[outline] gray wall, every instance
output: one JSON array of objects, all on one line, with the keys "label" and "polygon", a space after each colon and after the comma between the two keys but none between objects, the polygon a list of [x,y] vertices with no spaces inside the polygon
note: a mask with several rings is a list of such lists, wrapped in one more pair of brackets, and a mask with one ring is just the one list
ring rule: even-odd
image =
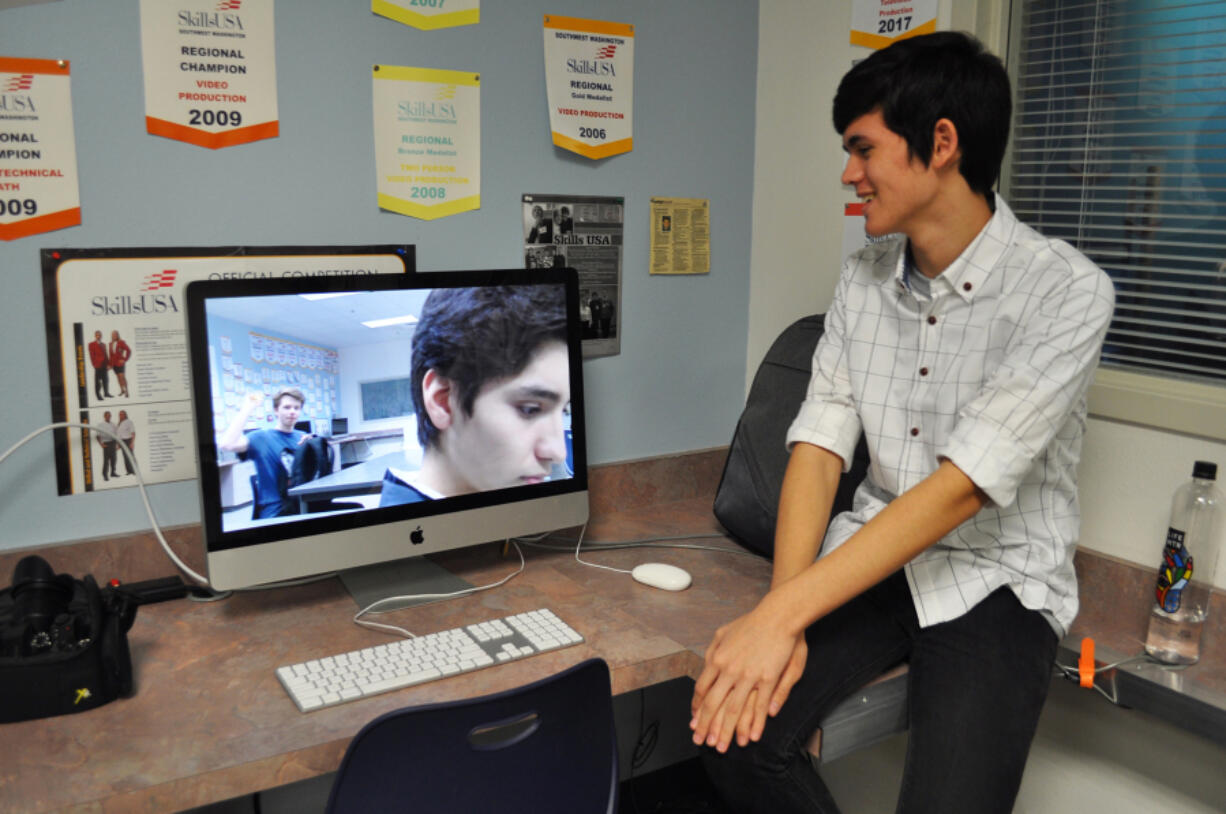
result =
[{"label": "gray wall", "polygon": [[[217,152],[145,134],[138,0],[64,0],[0,11],[0,56],[70,59],[83,225],[0,244],[0,363],[5,405],[0,449],[51,421],[38,249],[45,247],[99,247],[415,243],[419,270],[522,266],[519,201],[522,192],[625,196],[626,202],[621,355],[585,363],[590,461],[601,463],[715,447],[727,443],[743,401],[751,229],[758,4],[744,0],[486,1],[480,25],[426,32],[371,14],[368,0],[282,0],[277,5],[276,43],[281,137]],[[482,73],[482,210],[427,222],[379,211],[375,205],[370,66],[376,62]],[[544,88],[542,17],[546,12],[635,24],[635,151],[597,163],[551,146]],[[0,548],[13,548],[148,528],[136,490],[57,498],[49,435],[43,435],[0,465]],[[648,205],[651,195],[709,198],[712,211],[712,271],[704,277],[654,278],[647,275]],[[192,481],[153,487],[151,496],[160,522],[170,526],[198,520],[196,484]]]}]

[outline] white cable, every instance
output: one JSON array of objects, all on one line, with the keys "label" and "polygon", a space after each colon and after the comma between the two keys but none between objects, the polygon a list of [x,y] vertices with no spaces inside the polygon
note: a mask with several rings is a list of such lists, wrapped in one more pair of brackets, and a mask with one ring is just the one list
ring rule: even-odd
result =
[{"label": "white cable", "polygon": [[586,530],[587,525],[586,521],[580,531],[578,539],[575,546],[574,557],[576,561],[583,565],[587,566],[625,574],[631,574],[631,570],[622,569],[604,565],[584,561],[579,557],[579,553]]},{"label": "white cable", "polygon": [[124,452],[127,461],[132,465],[145,509],[156,537],[167,555],[180,571],[202,586],[209,587],[208,579],[193,570],[176,555],[165,538],[155,517],[139,467],[132,452],[115,433],[94,425],[74,422],[56,422],[33,431],[12,446],[0,456],[0,464],[20,447],[44,432],[56,429],[79,428],[98,433],[112,438]]},{"label": "white cable", "polygon": [[514,546],[520,561],[518,569],[497,581],[483,586],[475,586],[447,593],[403,595],[383,598],[358,611],[353,618],[354,623],[371,629],[396,633],[406,638],[416,638],[416,634],[397,626],[384,624],[362,619],[363,615],[391,612],[402,608],[393,608],[383,611],[375,609],[384,603],[426,600],[436,600],[453,598],[472,594],[501,586],[525,570],[525,561],[523,553],[517,541],[507,539]]}]

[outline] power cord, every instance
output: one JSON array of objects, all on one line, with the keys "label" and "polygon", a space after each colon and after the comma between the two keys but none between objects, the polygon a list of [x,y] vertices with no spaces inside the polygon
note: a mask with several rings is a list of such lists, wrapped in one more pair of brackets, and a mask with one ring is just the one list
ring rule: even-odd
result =
[{"label": "power cord", "polygon": [[381,605],[392,602],[402,603],[423,600],[431,601],[465,596],[501,586],[520,574],[525,570],[525,558],[517,540],[508,539],[508,543],[513,545],[519,557],[519,568],[496,582],[481,586],[475,586],[447,593],[403,595],[382,598],[358,611],[353,618],[355,624],[375,630],[394,633],[410,639],[417,638],[416,634],[398,626],[379,623],[363,619],[365,615],[391,612],[400,608],[390,608],[386,610],[376,610]]}]

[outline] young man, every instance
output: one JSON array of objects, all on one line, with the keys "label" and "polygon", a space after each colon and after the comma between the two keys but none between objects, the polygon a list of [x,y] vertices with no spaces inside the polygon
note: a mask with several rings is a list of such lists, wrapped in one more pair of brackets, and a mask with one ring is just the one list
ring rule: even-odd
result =
[{"label": "young man", "polygon": [[424,462],[416,473],[389,469],[384,477],[380,505],[395,505],[543,481],[566,456],[564,416],[570,402],[565,303],[562,288],[554,286],[434,290],[427,298],[412,339],[410,380]]},{"label": "young man", "polygon": [[303,393],[295,387],[282,387],[274,393],[273,400],[276,422],[275,427],[244,434],[243,430],[252,413],[264,403],[264,395],[258,392],[249,392],[238,414],[217,441],[219,448],[236,452],[244,459],[253,460],[256,470],[258,494],[252,518],[274,517],[296,513],[297,504],[283,499],[283,493],[297,448],[308,439],[308,434],[294,428],[305,401]]},{"label": "young man", "polygon": [[[1078,610],[1072,556],[1080,525],[1075,478],[1086,414],[1085,397],[1114,305],[1108,276],[1066,243],[1048,240],[1019,222],[993,190],[1007,142],[1011,104],[1008,78],[1000,61],[963,34],[941,33],[901,41],[865,59],[844,76],[834,101],[834,124],[849,155],[842,179],[863,201],[869,236],[903,235],[856,252],[845,264],[815,356],[808,395],[787,436],[791,453],[780,500],[771,589],[754,610],[720,629],[709,647],[692,702],[694,741],[714,747],[705,753],[713,779],[736,812],[831,812],[839,810],[804,754],[806,742],[825,712],[894,663],[909,661],[910,734],[898,811],[1010,812],[1051,675],[1056,646]],[[873,462],[850,511],[830,519],[833,494],[863,430]]]},{"label": "young man", "polygon": [[96,433],[103,453],[102,472],[104,482],[112,477],[117,477],[116,464],[116,458],[118,451],[118,441],[114,438],[118,428],[111,420],[112,414],[109,410],[103,413],[103,420],[97,425],[102,432]]},{"label": "young man", "polygon": [[96,329],[93,341],[89,343],[88,348],[91,364],[94,370],[94,386],[96,400],[100,401],[105,397],[112,397],[109,392],[108,359],[108,350],[101,331]]}]

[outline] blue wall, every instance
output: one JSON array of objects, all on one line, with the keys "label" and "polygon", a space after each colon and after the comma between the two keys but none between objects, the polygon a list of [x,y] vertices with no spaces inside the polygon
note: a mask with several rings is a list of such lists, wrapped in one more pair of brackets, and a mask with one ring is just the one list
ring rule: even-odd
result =
[{"label": "blue wall", "polygon": [[[621,355],[585,363],[590,461],[601,463],[715,447],[728,442],[743,400],[749,286],[758,3],[745,0],[485,0],[480,25],[426,32],[373,15],[367,0],[281,0],[277,5],[276,45],[281,136],[216,152],[145,134],[138,0],[62,0],[0,11],[0,56],[70,59],[83,225],[0,244],[0,327],[5,418],[0,429],[0,449],[51,421],[38,249],[45,247],[99,247],[415,243],[419,270],[521,266],[521,193],[625,196]],[[370,66],[376,62],[481,72],[482,80],[482,210],[428,222],[380,211],[375,206]],[[635,150],[597,163],[554,148],[550,142],[544,85],[542,16],[549,13],[635,24]],[[148,528],[136,490],[57,498],[49,433],[0,464],[0,549]],[[647,272],[649,198],[654,195],[711,199],[711,274],[699,277],[650,277]],[[151,496],[161,523],[173,525],[198,521],[196,483],[192,481],[154,486]]]}]

